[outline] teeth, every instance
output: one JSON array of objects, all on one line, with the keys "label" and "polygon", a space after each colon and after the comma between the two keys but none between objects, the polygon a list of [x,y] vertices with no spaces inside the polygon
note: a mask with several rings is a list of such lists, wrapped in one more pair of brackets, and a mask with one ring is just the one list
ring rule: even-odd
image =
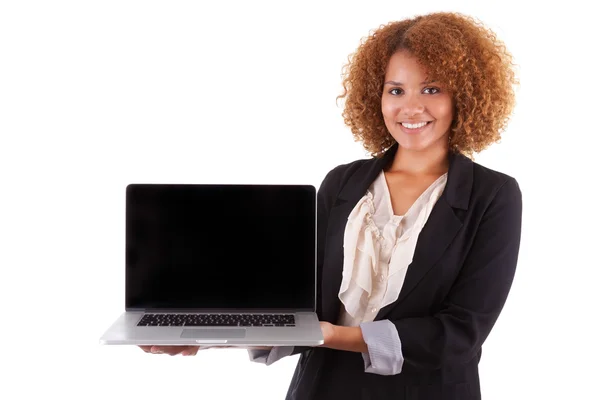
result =
[{"label": "teeth", "polygon": [[414,124],[402,123],[402,127],[403,126],[410,129],[417,129],[422,127],[426,125],[428,123],[426,122],[421,122],[423,123]]}]

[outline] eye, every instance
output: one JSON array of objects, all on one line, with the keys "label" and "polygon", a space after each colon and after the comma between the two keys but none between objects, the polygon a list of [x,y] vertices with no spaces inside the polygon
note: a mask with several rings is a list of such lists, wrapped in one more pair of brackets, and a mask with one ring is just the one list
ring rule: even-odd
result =
[{"label": "eye", "polygon": [[428,90],[430,92],[427,94],[436,94],[440,92],[440,89],[435,87],[426,87],[428,88],[424,88],[424,93],[427,93]]},{"label": "eye", "polygon": [[399,92],[402,92],[402,89],[396,88],[391,89],[388,93],[393,95],[397,95],[402,94]]}]

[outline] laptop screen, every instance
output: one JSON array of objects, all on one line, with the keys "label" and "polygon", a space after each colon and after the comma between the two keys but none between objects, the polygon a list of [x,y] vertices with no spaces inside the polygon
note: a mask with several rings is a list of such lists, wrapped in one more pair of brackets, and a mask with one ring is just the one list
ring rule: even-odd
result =
[{"label": "laptop screen", "polygon": [[126,189],[126,309],[155,308],[242,310],[265,309],[314,309],[315,301],[316,219],[316,189],[309,185],[188,185],[166,184],[131,184]]}]

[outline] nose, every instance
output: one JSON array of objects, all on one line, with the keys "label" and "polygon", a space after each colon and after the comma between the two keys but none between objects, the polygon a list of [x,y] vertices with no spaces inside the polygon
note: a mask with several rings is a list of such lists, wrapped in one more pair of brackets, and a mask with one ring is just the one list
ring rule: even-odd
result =
[{"label": "nose", "polygon": [[420,100],[418,95],[407,95],[404,97],[404,101],[401,106],[402,112],[408,116],[411,116],[423,113],[425,108],[424,104]]}]

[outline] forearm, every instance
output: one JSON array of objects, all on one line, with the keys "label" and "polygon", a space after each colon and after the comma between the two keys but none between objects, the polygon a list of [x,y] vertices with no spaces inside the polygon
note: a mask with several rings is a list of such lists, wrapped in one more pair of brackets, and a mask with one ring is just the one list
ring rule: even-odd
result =
[{"label": "forearm", "polygon": [[403,363],[402,344],[396,330],[395,326],[388,320],[362,323],[359,327],[349,327],[333,325],[326,323],[322,323],[322,328],[325,339],[324,347],[345,351],[361,353],[365,367],[365,372],[383,375],[392,375],[399,374],[402,370]]},{"label": "forearm", "polygon": [[361,327],[350,327],[334,325],[331,325],[330,333],[327,333],[325,343],[320,347],[325,347],[333,349],[347,351],[363,353],[368,353],[368,348],[363,337]]}]

